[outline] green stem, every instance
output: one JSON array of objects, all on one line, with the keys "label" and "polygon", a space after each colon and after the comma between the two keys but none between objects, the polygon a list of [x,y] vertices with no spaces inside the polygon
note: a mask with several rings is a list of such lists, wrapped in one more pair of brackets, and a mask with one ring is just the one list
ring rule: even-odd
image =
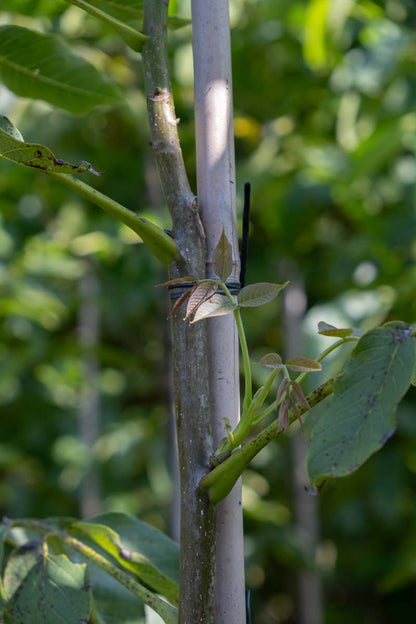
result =
[{"label": "green stem", "polygon": [[[326,357],[333,351],[344,344],[351,342],[355,342],[359,341],[359,337],[345,337],[336,342],[323,351],[315,361],[320,362]],[[295,381],[299,383],[303,381],[306,376],[310,374],[310,370],[309,372],[304,372],[297,376]]]},{"label": "green stem", "polygon": [[118,568],[92,549],[73,537],[57,535],[69,548],[76,551],[106,572],[151,608],[164,620],[166,624],[177,624],[177,610],[164,601],[159,596],[148,590],[129,575]]},{"label": "green stem", "polygon": [[48,172],[48,175],[70,189],[75,191],[110,214],[118,219],[138,234],[146,245],[153,253],[165,266],[169,266],[172,260],[179,257],[179,250],[174,239],[161,228],[144,218],[137,215],[132,211],[80,180],[67,174]]},{"label": "green stem", "polygon": [[[256,412],[261,408],[269,393],[273,383],[280,371],[275,368],[269,376],[265,383],[255,394],[247,410],[243,412],[241,419],[232,433],[232,440],[226,439],[220,447],[216,450],[215,455],[230,451],[239,446],[250,432],[254,426],[264,418],[264,412],[270,413],[267,409],[259,414]],[[272,412],[275,407],[273,402],[272,407]]]},{"label": "green stem", "polygon": [[52,535],[58,538],[71,549],[74,550],[106,572],[156,612],[163,619],[166,624],[177,624],[177,613],[176,609],[167,603],[158,596],[147,589],[128,574],[121,570],[101,555],[80,541],[74,538],[53,530],[48,524],[32,520],[16,520],[11,522],[11,527],[21,527],[47,534]]},{"label": "green stem", "polygon": [[94,6],[84,0],[65,0],[68,2],[82,9],[106,23],[114,28],[131,48],[136,52],[140,52],[147,39],[145,35],[123,22]]},{"label": "green stem", "polygon": [[[206,490],[212,503],[216,504],[227,496],[242,473],[249,462],[274,438],[282,432],[278,432],[279,422],[276,420],[268,426],[251,440],[237,449],[226,459],[202,478],[200,485],[201,489]],[[311,408],[333,392],[335,382],[337,377],[333,377],[315,390],[306,397]],[[289,417],[290,424],[297,420],[297,416],[294,411],[291,411]],[[304,406],[300,406],[298,410],[301,415],[308,411]]]},{"label": "green stem", "polygon": [[[236,323],[243,360],[244,380],[244,393],[242,419],[244,414],[248,409],[252,400],[252,378],[250,361],[248,347],[246,337],[239,307],[237,306],[233,311]],[[235,305],[235,300],[228,289],[224,282],[220,282],[220,287],[231,302]]]},{"label": "green stem", "polygon": [[252,378],[250,362],[248,348],[240,311],[238,306],[234,311],[234,315],[238,332],[243,361],[244,377],[244,389],[243,410],[243,415],[248,409],[252,399]]}]

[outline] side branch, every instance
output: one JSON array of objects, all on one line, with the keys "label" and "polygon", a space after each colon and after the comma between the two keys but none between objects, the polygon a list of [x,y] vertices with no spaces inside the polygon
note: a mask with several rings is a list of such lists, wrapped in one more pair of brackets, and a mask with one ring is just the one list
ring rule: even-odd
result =
[{"label": "side branch", "polygon": [[[202,490],[208,491],[209,496],[212,503],[216,504],[228,495],[232,488],[247,466],[258,453],[273,439],[280,433],[278,420],[276,419],[269,425],[253,438],[234,451],[229,455],[225,454],[225,460],[220,463],[203,478],[200,485]],[[333,392],[336,377],[333,377],[309,394],[307,398],[310,408],[316,405]],[[292,409],[289,415],[289,425],[297,420],[298,416]],[[299,406],[298,410],[301,415],[308,410],[303,406]],[[274,405],[269,406],[274,409]]]},{"label": "side branch", "polygon": [[184,164],[177,128],[179,121],[176,117],[169,71],[167,48],[167,3],[163,0],[144,0],[144,25],[143,32],[148,37],[142,52],[148,113],[152,144],[163,191],[173,222],[173,235],[179,246],[184,260],[188,265],[188,273],[205,278],[205,261],[201,264],[202,257],[205,256],[205,235],[197,210],[196,198],[190,187]]}]

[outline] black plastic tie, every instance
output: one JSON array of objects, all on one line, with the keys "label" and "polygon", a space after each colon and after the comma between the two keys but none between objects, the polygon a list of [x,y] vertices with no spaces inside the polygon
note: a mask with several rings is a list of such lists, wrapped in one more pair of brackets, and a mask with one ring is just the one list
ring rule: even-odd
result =
[{"label": "black plastic tie", "polygon": [[[168,287],[169,295],[171,300],[176,300],[180,298],[184,293],[191,290],[195,286],[195,282],[182,282],[175,284],[170,284]],[[238,295],[241,289],[240,282],[236,281],[229,281],[224,283],[225,284],[231,295]],[[224,295],[224,291],[220,287],[216,289],[216,293]]]}]

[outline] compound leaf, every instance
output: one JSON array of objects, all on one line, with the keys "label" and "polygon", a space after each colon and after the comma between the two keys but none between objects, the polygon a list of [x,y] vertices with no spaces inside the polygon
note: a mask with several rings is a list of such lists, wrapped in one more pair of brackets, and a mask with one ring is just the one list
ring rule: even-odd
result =
[{"label": "compound leaf", "polygon": [[395,321],[368,332],[361,338],[344,367],[343,373],[335,383],[333,396],[312,410],[314,420],[307,460],[307,470],[313,486],[317,487],[328,478],[345,476],[356,470],[375,452],[380,449],[394,432],[396,427],[396,409],[398,404],[410,385],[416,362],[416,341],[412,334],[412,328],[403,322]]}]

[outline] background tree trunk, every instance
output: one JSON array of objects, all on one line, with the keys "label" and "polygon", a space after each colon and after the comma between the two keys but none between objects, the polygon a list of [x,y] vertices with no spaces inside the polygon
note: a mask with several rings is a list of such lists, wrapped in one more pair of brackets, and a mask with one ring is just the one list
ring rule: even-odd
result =
[{"label": "background tree trunk", "polygon": [[[316,558],[316,551],[319,544],[319,535],[318,498],[307,493],[305,487],[307,480],[305,469],[305,460],[307,449],[307,439],[302,432],[297,432],[290,440],[293,471],[292,485],[293,489],[293,504],[296,529],[302,541],[306,556],[311,559]],[[284,313],[285,357],[288,358],[297,356],[304,352],[302,329],[302,322],[306,308],[306,295],[301,278],[292,262],[286,262],[284,268],[284,273],[291,282],[284,292]],[[322,587],[321,579],[316,572],[308,570],[301,570],[297,572],[296,585],[296,620],[298,624],[322,624],[323,620]]]},{"label": "background tree trunk", "polygon": [[[78,318],[78,340],[82,352],[81,363],[83,374],[83,382],[79,405],[78,418],[79,437],[82,443],[91,448],[98,438],[100,429],[100,398],[99,381],[100,373],[98,360],[94,351],[99,343],[100,325],[100,312],[98,299],[100,286],[94,263],[88,259],[86,269],[80,280],[79,287],[80,300]],[[83,478],[80,488],[80,511],[83,518],[94,516],[102,511],[100,480],[97,466],[95,462],[87,471]]]}]

